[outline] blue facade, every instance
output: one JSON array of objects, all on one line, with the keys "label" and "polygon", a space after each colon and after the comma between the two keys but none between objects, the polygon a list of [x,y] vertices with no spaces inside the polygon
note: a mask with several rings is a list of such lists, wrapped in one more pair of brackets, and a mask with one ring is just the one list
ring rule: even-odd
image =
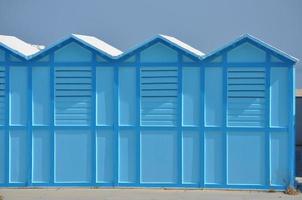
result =
[{"label": "blue facade", "polygon": [[250,37],[246,36],[215,52],[200,58],[189,53],[158,37],[116,58],[112,58],[72,38],[67,39],[32,58],[25,59],[0,46],[0,186],[5,187],[34,186],[164,187],[224,188],[229,189],[278,189],[282,190],[294,185],[294,147],[295,143],[294,114],[294,61]]}]

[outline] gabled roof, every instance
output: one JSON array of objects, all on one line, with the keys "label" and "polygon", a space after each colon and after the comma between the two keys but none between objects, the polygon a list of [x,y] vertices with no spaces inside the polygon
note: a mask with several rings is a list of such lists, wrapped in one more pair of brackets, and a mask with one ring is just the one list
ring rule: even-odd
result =
[{"label": "gabled roof", "polygon": [[39,47],[38,49],[36,45],[32,45],[21,40],[16,37],[12,36],[2,35],[0,35],[0,45],[6,49],[26,59],[30,56],[35,54],[39,52]]},{"label": "gabled roof", "polygon": [[201,57],[205,55],[204,53],[183,42],[174,37],[160,34],[159,37],[176,46],[180,48],[188,53],[193,54],[196,56],[197,56]]},{"label": "gabled roof", "polygon": [[174,37],[160,34],[152,38],[148,40],[147,40],[141,44],[134,47],[128,50],[118,57],[122,57],[126,55],[130,54],[135,51],[157,40],[161,40],[166,42],[175,47],[182,50],[191,55],[195,57],[200,58],[205,55],[204,53],[183,42],[178,39]]},{"label": "gabled roof", "polygon": [[110,58],[115,59],[123,57],[136,51],[142,48],[148,47],[148,45],[151,45],[159,40],[163,41],[174,47],[179,49],[185,52],[198,59],[204,60],[205,59],[220,53],[221,52],[235,47],[240,44],[244,42],[251,42],[255,43],[263,48],[276,54],[281,57],[286,59],[294,63],[298,62],[298,59],[268,44],[248,34],[243,35],[235,40],[220,48],[206,55],[202,52],[183,42],[174,37],[165,35],[158,35],[131,49],[130,49],[124,53],[118,49],[95,37],[91,36],[76,34],[71,34],[71,35],[46,48],[41,45],[33,45],[25,42],[13,36],[0,35],[0,46],[28,60],[38,56],[44,53],[70,39],[73,39],[88,47],[93,49],[105,55]]},{"label": "gabled roof", "polygon": [[57,46],[66,41],[70,39],[73,39],[105,55],[111,58],[114,58],[122,54],[123,52],[118,49],[99,39],[95,37],[91,36],[76,34],[72,34],[67,37],[60,40],[54,44],[42,50],[31,57],[32,58],[39,56],[39,55],[44,53]]},{"label": "gabled roof", "polygon": [[115,57],[121,55],[123,52],[116,48],[101,40],[95,37],[91,36],[76,34],[72,34],[72,37],[79,41],[80,41],[88,46],[89,46],[95,49],[95,50],[103,52],[105,54],[106,54],[111,57]]},{"label": "gabled roof", "polygon": [[284,52],[279,49],[268,44],[257,38],[253,36],[248,34],[243,34],[245,35],[241,35],[240,37],[233,41],[227,44],[222,47],[217,49],[210,53],[204,56],[202,59],[205,59],[214,55],[231,47],[233,47],[240,43],[244,41],[251,41],[256,43],[260,45],[266,49],[275,53],[295,63],[299,61],[298,59]]}]

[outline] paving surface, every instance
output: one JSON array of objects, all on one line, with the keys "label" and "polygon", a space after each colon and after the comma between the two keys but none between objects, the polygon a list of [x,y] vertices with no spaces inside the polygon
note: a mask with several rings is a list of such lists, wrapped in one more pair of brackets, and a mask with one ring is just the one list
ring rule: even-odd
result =
[{"label": "paving surface", "polygon": [[296,174],[298,177],[302,177],[302,146],[296,146]]},{"label": "paving surface", "polygon": [[302,194],[296,195],[294,196],[285,194],[281,192],[240,191],[205,190],[192,190],[148,189],[100,189],[70,188],[58,189],[52,188],[54,189],[0,189],[0,194],[2,195],[4,200],[157,200],[161,199],[168,200],[216,200],[265,200],[282,199],[287,200],[302,199]]}]

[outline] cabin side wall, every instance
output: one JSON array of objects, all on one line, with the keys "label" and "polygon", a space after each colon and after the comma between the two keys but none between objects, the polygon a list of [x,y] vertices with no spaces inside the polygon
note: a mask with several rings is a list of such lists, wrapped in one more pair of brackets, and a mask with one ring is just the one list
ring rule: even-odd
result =
[{"label": "cabin side wall", "polygon": [[39,59],[27,61],[11,55],[8,51],[1,49],[0,59],[1,87],[0,106],[4,108],[0,126],[0,186],[130,186],[153,187],[188,187],[254,189],[284,189],[294,181],[294,93],[294,67],[279,57],[254,44],[242,44],[236,48],[223,51],[218,55],[203,61],[197,59],[163,41],[157,41],[147,47],[134,52],[129,57],[119,60],[111,60],[75,41],[67,41],[61,48],[55,49]]}]

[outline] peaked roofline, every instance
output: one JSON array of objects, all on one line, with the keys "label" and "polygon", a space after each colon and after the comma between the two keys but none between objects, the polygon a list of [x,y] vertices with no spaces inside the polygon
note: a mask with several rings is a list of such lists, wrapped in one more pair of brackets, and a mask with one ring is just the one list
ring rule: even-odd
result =
[{"label": "peaked roofline", "polygon": [[95,37],[86,35],[74,34],[70,34],[70,35],[62,39],[47,47],[33,55],[28,58],[31,59],[38,57],[38,56],[47,52],[59,45],[71,39],[73,39],[78,42],[112,59],[123,53],[123,52],[118,49],[99,39]]},{"label": "peaked roofline", "polygon": [[0,46],[1,46],[9,51],[10,51],[19,56],[25,59],[28,59],[28,57],[40,51],[40,49],[35,45],[30,44],[16,37],[12,36],[4,35],[0,35]]},{"label": "peaked roofline", "polygon": [[129,49],[124,53],[118,49],[99,39],[95,37],[91,36],[75,34],[72,34],[45,48],[39,45],[33,45],[25,42],[16,37],[12,36],[0,35],[0,46],[17,55],[27,60],[35,58],[43,54],[67,41],[72,39],[82,44],[87,47],[92,49],[111,59],[118,59],[123,58],[130,55],[136,51],[149,45],[152,45],[152,42],[156,42],[157,40],[162,41],[180,50],[185,52],[198,60],[203,60],[215,55],[222,51],[237,45],[245,41],[250,41],[259,45],[265,49],[274,53],[281,57],[294,63],[298,62],[298,59],[284,52],[277,48],[270,45],[255,37],[251,35],[247,34],[242,35],[235,40],[207,54],[204,53],[181,41],[174,37],[165,35],[157,35],[150,39],[144,42]]},{"label": "peaked roofline", "polygon": [[199,59],[205,55],[204,53],[185,43],[174,37],[160,34],[159,34],[155,36],[129,49],[119,56],[117,57],[120,58],[124,57],[126,56],[153,42],[157,40],[161,40],[165,42],[166,42],[174,47],[183,51],[189,54],[194,57]]},{"label": "peaked roofline", "polygon": [[293,62],[294,63],[298,62],[300,60],[296,58],[275,47],[257,38],[256,37],[249,34],[244,34],[242,35],[233,41],[232,41],[228,43],[222,47],[215,50],[207,54],[203,57],[202,56],[202,60],[206,59],[220,52],[237,44],[238,43],[242,42],[244,40],[250,40],[273,52],[274,52],[280,56],[284,57],[284,58]]}]

